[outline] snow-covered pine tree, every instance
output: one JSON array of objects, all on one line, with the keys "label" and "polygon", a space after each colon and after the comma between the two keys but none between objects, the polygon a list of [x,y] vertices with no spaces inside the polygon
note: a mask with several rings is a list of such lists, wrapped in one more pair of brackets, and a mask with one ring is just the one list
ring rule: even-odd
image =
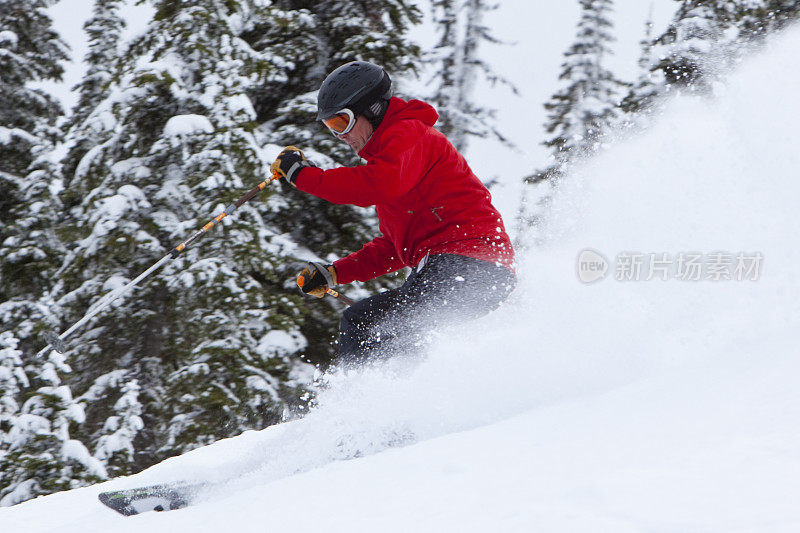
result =
[{"label": "snow-covered pine tree", "polygon": [[[92,16],[83,26],[88,42],[88,51],[84,59],[87,67],[86,76],[72,89],[78,91],[78,101],[67,121],[66,145],[70,148],[60,167],[66,180],[66,187],[60,196],[70,217],[70,210],[81,202],[85,196],[99,183],[100,177],[93,174],[91,168],[77,169],[78,165],[91,149],[98,151],[113,135],[118,125],[117,114],[110,106],[114,103],[108,98],[114,79],[121,74],[121,36],[126,24],[117,12],[124,0],[95,0]],[[71,179],[78,173],[85,179],[77,180]],[[113,87],[120,89],[120,83],[115,83]],[[68,241],[73,235],[64,235]]]},{"label": "snow-covered pine tree", "polygon": [[734,25],[738,6],[735,0],[675,0],[681,2],[672,21],[664,33],[654,40],[654,54],[658,58],[651,71],[663,77],[663,92],[678,90],[686,90],[699,94],[708,94],[712,83],[731,63],[735,56],[735,51],[732,45],[738,38],[738,31],[731,34],[725,32]]},{"label": "snow-covered pine tree", "polygon": [[523,193],[523,200],[517,215],[517,241],[514,246],[524,247],[530,244],[537,244],[543,239],[542,228],[548,214],[554,190],[570,165],[576,158],[591,155],[596,152],[606,131],[617,122],[619,114],[618,107],[621,93],[628,85],[603,66],[605,55],[612,53],[610,45],[614,38],[611,32],[613,25],[609,18],[613,5],[612,0],[581,0],[581,13],[575,41],[564,54],[565,59],[559,79],[565,82],[565,87],[557,92],[544,106],[550,112],[545,126],[547,133],[555,135],[544,144],[552,149],[552,161],[546,168],[536,170],[525,178],[526,188]]},{"label": "snow-covered pine tree", "polygon": [[136,380],[121,383],[119,398],[114,405],[115,414],[106,419],[102,432],[102,436],[98,439],[94,455],[98,459],[104,463],[109,475],[114,477],[131,473],[135,465],[134,458],[134,439],[144,426],[141,418],[142,406],[138,399],[140,388]]},{"label": "snow-covered pine tree", "polygon": [[552,149],[556,162],[553,170],[545,173],[547,177],[554,176],[553,171],[561,172],[573,158],[594,153],[597,149],[604,133],[617,119],[621,91],[628,86],[603,66],[604,57],[612,52],[609,45],[615,39],[611,33],[612,25],[609,15],[613,7],[613,0],[581,0],[582,13],[578,26],[576,40],[565,53],[565,59],[559,79],[566,82],[566,87],[556,93],[545,106],[549,113],[546,132],[555,135],[544,144]]},{"label": "snow-covered pine tree", "polygon": [[515,234],[514,249],[519,250],[525,250],[531,247],[543,244],[546,239],[544,229],[551,207],[556,186],[559,178],[557,167],[551,167],[526,178],[515,221]]},{"label": "snow-covered pine tree", "polygon": [[459,151],[466,150],[470,136],[486,137],[490,135],[506,144],[510,143],[495,126],[495,110],[477,105],[472,96],[479,72],[492,84],[500,82],[516,93],[516,88],[495,72],[489,63],[480,57],[479,50],[482,43],[499,43],[483,22],[484,14],[498,6],[489,4],[484,0],[435,0],[432,4],[434,18],[439,30],[440,38],[435,48],[432,61],[435,65],[434,79],[437,91],[430,98],[440,115],[437,126]]},{"label": "snow-covered pine tree", "polygon": [[775,31],[779,31],[796,22],[800,17],[800,3],[796,0],[747,0],[741,8],[738,18],[738,24],[742,31],[743,38],[760,41],[769,34]]},{"label": "snow-covered pine tree", "polygon": [[765,16],[770,22],[770,30],[772,31],[784,29],[790,25],[796,23],[800,17],[800,3],[796,0],[766,0],[763,10]]},{"label": "snow-covered pine tree", "polygon": [[121,35],[126,26],[126,22],[119,16],[118,11],[124,0],[95,0],[92,17],[83,25],[88,38],[88,51],[84,59],[87,69],[83,77],[74,89],[79,91],[79,98],[70,121],[77,124],[84,121],[89,113],[105,98],[107,88],[111,82],[119,56],[119,48]]},{"label": "snow-covered pine tree", "polygon": [[663,33],[649,43],[647,55],[651,58],[639,81],[622,102],[622,108],[629,113],[648,111],[659,96],[678,90],[684,90],[699,94],[708,94],[712,83],[742,56],[752,44],[760,42],[769,33],[782,29],[800,17],[800,3],[793,0],[677,0],[680,4],[671,23]]},{"label": "snow-covered pine tree", "polygon": [[[3,408],[8,416],[3,421],[2,457],[0,461],[0,505],[10,505],[38,495],[93,482],[105,476],[102,465],[91,458],[82,443],[69,437],[69,424],[83,421],[83,411],[74,403],[69,387],[61,382],[57,371],[68,372],[68,368],[55,353],[44,364],[30,357],[44,342],[37,334],[58,324],[57,310],[48,296],[58,278],[55,274],[63,258],[64,248],[53,233],[61,208],[56,193],[60,185],[59,171],[53,160],[53,149],[62,136],[55,123],[63,113],[57,101],[41,90],[30,88],[31,83],[46,80],[60,80],[62,73],[60,62],[67,59],[67,46],[53,30],[45,9],[55,2],[40,0],[19,0],[0,2],[0,81],[0,176],[2,195],[0,241],[0,330],[14,329],[16,338],[3,333],[5,361],[15,363],[11,371],[14,384],[5,379],[4,388],[17,388],[15,399],[7,389]],[[16,351],[17,337],[21,350]]]},{"label": "snow-covered pine tree", "polygon": [[55,274],[63,258],[64,248],[53,230],[58,222],[61,205],[55,192],[60,185],[58,168],[52,160],[53,146],[49,140],[40,138],[38,143],[30,148],[33,159],[28,173],[18,182],[23,186],[16,191],[14,204],[9,210],[12,220],[1,230],[0,251],[0,328],[16,331],[25,353],[33,353],[45,344],[39,334],[44,329],[52,329],[58,324],[57,311],[49,299],[49,292],[57,281]]},{"label": "snow-covered pine tree", "polygon": [[437,126],[443,133],[452,139],[454,130],[457,126],[458,117],[455,112],[458,70],[462,60],[458,40],[458,15],[460,2],[456,0],[434,0],[431,5],[435,22],[439,32],[439,40],[434,50],[434,55],[433,59],[438,65],[436,76],[438,83],[437,89],[431,99],[440,115]]},{"label": "snow-covered pine tree", "polygon": [[[85,147],[63,193],[73,220],[60,233],[77,244],[64,270],[59,302],[69,310],[64,322],[76,321],[98,296],[142,271],[199,225],[266,176],[267,163],[252,133],[257,121],[267,122],[259,137],[280,144],[301,144],[323,164],[356,162],[314,118],[313,93],[327,72],[345,61],[362,58],[379,62],[399,72],[411,67],[419,51],[402,37],[408,25],[417,20],[417,10],[403,2],[366,2],[359,6],[343,2],[321,2],[308,9],[283,9],[260,2],[208,0],[188,6],[175,2],[153,2],[157,13],[146,34],[127,50],[104,100],[86,117],[82,131],[100,131],[96,146]],[[302,299],[292,281],[300,263],[314,253],[344,255],[372,237],[372,223],[366,210],[328,204],[288,189],[275,195],[272,189],[262,194],[264,203],[251,202],[135,292],[135,297],[115,304],[74,337],[72,359],[83,371],[71,381],[76,390],[86,389],[103,376],[120,370],[140,384],[144,426],[135,439],[137,469],[169,455],[251,428],[259,428],[281,419],[284,401],[293,401],[300,384],[297,353],[312,355],[306,339],[313,338],[319,360],[329,359],[335,314],[330,306]],[[115,415],[108,394],[102,401],[88,401],[86,439],[96,443],[108,418]]]},{"label": "snow-covered pine tree", "polygon": [[30,88],[32,83],[45,80],[60,80],[62,73],[61,61],[67,59],[67,46],[52,28],[52,23],[44,9],[54,2],[42,0],[15,0],[0,3],[0,131],[0,330],[14,330],[25,353],[42,342],[35,334],[41,329],[40,320],[45,319],[51,326],[56,321],[50,308],[39,301],[54,283],[54,273],[61,260],[62,251],[52,232],[60,208],[54,194],[59,184],[58,170],[51,157],[54,144],[61,138],[56,122],[63,112],[55,99],[40,89]]},{"label": "snow-covered pine tree", "polygon": [[31,384],[36,388],[26,399],[16,415],[11,418],[0,453],[0,506],[10,506],[38,496],[91,484],[106,478],[107,474],[101,462],[93,457],[81,442],[70,437],[70,424],[83,422],[85,418],[84,410],[73,399],[69,388],[61,383],[59,373],[68,373],[71,369],[65,363],[63,357],[52,350],[48,360],[29,370]]},{"label": "snow-covered pine tree", "polygon": [[653,53],[654,38],[653,34],[654,26],[651,9],[650,15],[645,23],[645,36],[640,42],[641,53],[637,64],[640,70],[639,78],[630,90],[626,97],[620,102],[620,108],[631,117],[637,113],[649,113],[664,85],[663,80],[663,73],[651,70],[656,63]]},{"label": "snow-covered pine tree", "polygon": [[[56,119],[63,114],[60,104],[51,96],[41,90],[30,87],[31,82],[47,80],[60,80],[63,73],[61,62],[67,59],[68,47],[52,28],[52,22],[45,10],[55,0],[7,0],[0,3],[0,172],[17,176],[25,176],[32,162],[31,148],[40,143],[42,137],[54,141],[58,139],[58,130],[54,128]],[[9,196],[4,190],[0,196],[5,202]],[[5,209],[0,217],[6,217]]]},{"label": "snow-covered pine tree", "polygon": [[10,331],[0,333],[0,457],[4,454],[4,450],[8,443],[7,437],[15,418],[19,411],[19,396],[22,389],[29,387],[29,382],[23,367],[23,363],[21,357],[22,353],[18,348],[18,341]]},{"label": "snow-covered pine tree", "polygon": [[120,38],[126,24],[117,12],[124,0],[95,0],[91,19],[87,20],[83,27],[88,39],[88,51],[84,58],[87,69],[83,79],[72,89],[78,91],[78,100],[68,120],[69,130],[66,135],[72,147],[66,160],[62,162],[64,172],[71,175],[80,160],[91,147],[99,144],[109,135],[104,131],[107,124],[99,120],[87,120],[91,113],[109,113],[98,106],[105,98],[109,87],[116,72],[120,54]]},{"label": "snow-covered pine tree", "polygon": [[[243,20],[272,18],[274,9],[256,1],[203,0],[189,4],[166,0],[152,2],[157,11],[145,34],[121,58],[118,83],[109,88],[108,96],[86,120],[113,122],[112,126],[98,126],[108,137],[84,154],[66,185],[73,222],[61,231],[77,244],[62,274],[60,301],[67,311],[66,322],[76,321],[97,298],[146,269],[185,237],[268,175],[252,133],[256,117],[246,90],[273,76],[275,59],[255,53],[240,36]],[[110,307],[74,336],[71,361],[83,371],[70,382],[76,390],[87,389],[98,377],[123,368],[140,386],[145,428],[137,437],[139,468],[163,458],[251,428],[259,429],[279,420],[283,413],[282,397],[291,394],[297,360],[289,358],[306,344],[298,329],[300,295],[284,287],[286,280],[276,276],[276,269],[295,248],[294,242],[266,224],[256,203],[250,203],[150,279],[133,296]],[[96,425],[86,428],[85,438],[95,443],[103,434],[103,425],[113,412],[112,402],[91,402],[86,407]]]}]

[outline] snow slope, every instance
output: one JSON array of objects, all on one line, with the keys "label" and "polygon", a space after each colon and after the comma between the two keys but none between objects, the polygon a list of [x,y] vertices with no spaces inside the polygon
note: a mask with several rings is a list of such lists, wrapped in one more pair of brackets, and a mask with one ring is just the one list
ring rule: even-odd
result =
[{"label": "snow slope", "polygon": [[[675,100],[652,132],[620,143],[576,172],[555,205],[551,244],[522,258],[521,285],[508,306],[467,329],[449,331],[424,361],[396,361],[386,366],[332,375],[317,409],[303,419],[230,439],[167,461],[137,475],[0,509],[0,530],[17,532],[128,531],[312,531],[800,531],[800,393],[796,390],[800,368],[796,326],[800,312],[799,182],[800,77],[796,72],[800,33],[795,29],[732,75],[716,101]],[[764,258],[758,281],[616,281],[613,268],[606,279],[586,286],[576,278],[576,258],[583,248],[593,248],[611,259],[623,252],[664,253],[760,252]],[[183,510],[124,518],[102,507],[95,498],[99,491],[181,479],[229,480],[197,506]]]}]

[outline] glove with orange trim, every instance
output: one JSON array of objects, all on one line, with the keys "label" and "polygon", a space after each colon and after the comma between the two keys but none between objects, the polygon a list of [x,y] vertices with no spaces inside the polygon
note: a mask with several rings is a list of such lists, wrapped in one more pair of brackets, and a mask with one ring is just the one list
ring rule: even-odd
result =
[{"label": "glove with orange trim", "polygon": [[270,168],[272,174],[284,179],[294,186],[299,172],[305,167],[314,165],[307,161],[302,151],[294,146],[289,146],[283,149]]},{"label": "glove with orange trim", "polygon": [[308,266],[302,270],[297,279],[297,283],[303,292],[312,296],[319,298],[324,297],[327,290],[337,284],[337,275],[335,267],[331,264],[325,265],[315,262],[309,262]]}]

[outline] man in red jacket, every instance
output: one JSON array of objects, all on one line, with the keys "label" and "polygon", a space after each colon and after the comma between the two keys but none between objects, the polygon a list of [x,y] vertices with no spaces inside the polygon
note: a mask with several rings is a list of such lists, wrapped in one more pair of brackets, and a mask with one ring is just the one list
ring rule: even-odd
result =
[{"label": "man in red jacket", "polygon": [[367,161],[367,165],[323,170],[310,164],[297,147],[285,148],[270,168],[298,189],[338,204],[376,205],[381,235],[365,245],[362,249],[329,265],[310,263],[297,279],[303,292],[322,298],[331,286],[367,280],[410,266],[413,270],[403,286],[357,302],[344,312],[340,326],[340,359],[347,361],[365,360],[378,346],[384,354],[407,351],[420,344],[427,332],[450,323],[485,315],[503,302],[515,285],[513,248],[498,211],[492,206],[490,193],[443,134],[433,128],[439,114],[429,105],[417,100],[406,101],[391,96],[391,81],[382,67],[357,60],[337,68],[324,80],[318,95],[318,118],[336,135]]}]

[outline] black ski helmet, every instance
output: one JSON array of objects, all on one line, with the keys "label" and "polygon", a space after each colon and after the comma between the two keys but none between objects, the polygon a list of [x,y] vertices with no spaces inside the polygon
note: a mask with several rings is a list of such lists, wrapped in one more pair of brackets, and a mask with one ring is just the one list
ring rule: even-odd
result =
[{"label": "black ski helmet", "polygon": [[318,91],[318,107],[317,120],[323,120],[332,116],[344,108],[350,109],[355,115],[364,115],[375,128],[380,124],[392,94],[390,78],[383,68],[370,62],[360,61],[352,61],[337,68],[326,77]]}]

